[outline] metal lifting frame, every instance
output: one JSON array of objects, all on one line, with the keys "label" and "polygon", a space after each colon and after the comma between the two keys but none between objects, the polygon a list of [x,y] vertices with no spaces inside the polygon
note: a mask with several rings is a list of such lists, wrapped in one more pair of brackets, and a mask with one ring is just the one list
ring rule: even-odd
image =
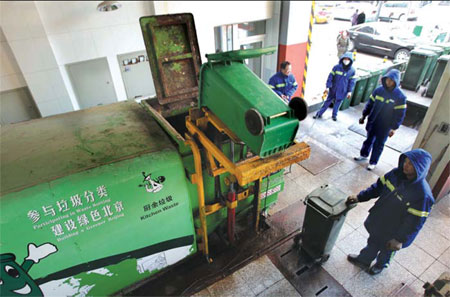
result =
[{"label": "metal lifting frame", "polygon": [[[257,181],[257,185],[261,185],[262,180],[265,176],[308,158],[310,154],[310,149],[309,145],[303,142],[294,144],[285,151],[281,153],[262,159],[258,155],[234,164],[206,135],[202,130],[206,128],[208,122],[212,124],[218,131],[226,134],[234,143],[241,143],[240,139],[219,119],[211,112],[204,108],[202,110],[203,115],[198,117],[194,115],[192,108],[186,118],[186,127],[188,131],[185,136],[187,145],[191,146],[194,158],[195,172],[191,177],[191,182],[197,185],[199,209],[199,214],[201,225],[201,229],[197,232],[202,238],[202,243],[200,247],[209,262],[213,262],[209,257],[208,237],[207,230],[206,217],[225,207],[219,203],[209,205],[205,205],[201,154],[196,141],[200,142],[205,149],[210,171],[214,177],[227,172],[231,174],[230,180],[238,182],[241,187],[253,182]],[[258,232],[260,203],[259,186],[255,189],[252,187],[238,194],[235,202],[231,203],[227,202],[226,208],[236,208],[238,201],[248,198],[252,194],[256,195],[255,208],[256,212],[254,226]],[[214,160],[219,161],[220,167],[217,167]]]}]

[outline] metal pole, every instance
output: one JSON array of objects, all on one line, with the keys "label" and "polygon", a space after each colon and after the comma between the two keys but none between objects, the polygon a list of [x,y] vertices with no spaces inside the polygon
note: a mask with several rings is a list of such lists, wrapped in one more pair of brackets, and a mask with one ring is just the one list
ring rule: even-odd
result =
[{"label": "metal pole", "polygon": [[378,6],[376,15],[375,20],[377,22],[378,22],[381,9],[382,5],[383,5],[384,1],[378,1]]}]

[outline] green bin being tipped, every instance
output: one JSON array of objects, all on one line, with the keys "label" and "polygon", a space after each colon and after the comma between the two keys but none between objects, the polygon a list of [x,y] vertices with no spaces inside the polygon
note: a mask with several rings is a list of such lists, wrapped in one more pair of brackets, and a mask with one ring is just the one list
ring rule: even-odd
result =
[{"label": "green bin being tipped", "polygon": [[303,120],[307,114],[307,107],[303,100],[297,97],[292,99],[288,105],[265,83],[245,65],[244,60],[275,52],[276,47],[263,49],[241,50],[206,55],[208,62],[203,64],[200,71],[200,85],[199,106],[208,108],[256,154],[263,158],[285,150],[292,145],[299,125],[299,120]]}]

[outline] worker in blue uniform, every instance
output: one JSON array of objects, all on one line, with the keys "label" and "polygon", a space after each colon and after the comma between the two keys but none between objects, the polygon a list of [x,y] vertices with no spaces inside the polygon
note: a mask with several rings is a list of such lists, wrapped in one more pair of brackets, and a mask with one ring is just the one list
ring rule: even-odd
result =
[{"label": "worker in blue uniform", "polygon": [[341,104],[345,98],[348,100],[351,98],[351,93],[354,87],[355,83],[354,74],[355,76],[355,69],[352,67],[353,61],[352,55],[349,51],[341,56],[338,64],[333,67],[328,77],[326,85],[326,92],[328,96],[320,109],[313,118],[315,119],[323,117],[321,116],[327,109],[334,99],[334,105],[333,107],[332,118],[335,122],[337,119],[337,114]]},{"label": "worker in blue uniform", "polygon": [[[374,198],[379,197],[373,207],[369,210],[369,214],[364,224],[369,234],[367,246],[360,251],[359,255],[350,254],[347,259],[352,263],[364,269],[368,269],[369,274],[378,274],[388,266],[396,251],[409,246],[418,234],[430,213],[434,200],[430,187],[426,180],[432,157],[428,152],[422,149],[415,149],[400,155],[398,166],[380,178],[371,186],[357,195],[348,197],[347,203],[353,203],[364,202]],[[370,267],[371,262],[376,259],[376,263]]]},{"label": "worker in blue uniform", "polygon": [[287,103],[288,103],[298,87],[298,85],[293,74],[291,73],[292,67],[289,61],[283,61],[280,66],[280,71],[275,74],[270,78],[269,83],[269,87],[277,94]]},{"label": "worker in blue uniform", "polygon": [[360,151],[360,155],[353,160],[360,161],[367,159],[371,150],[372,152],[367,169],[372,171],[378,162],[384,147],[384,145],[388,137],[392,137],[403,121],[406,113],[406,97],[399,87],[400,83],[400,72],[396,69],[392,69],[387,74],[382,77],[382,85],[376,88],[371,95],[369,100],[364,108],[362,116],[359,121],[360,124],[364,124],[365,118],[368,117],[367,126],[366,124],[367,137],[362,146]]}]

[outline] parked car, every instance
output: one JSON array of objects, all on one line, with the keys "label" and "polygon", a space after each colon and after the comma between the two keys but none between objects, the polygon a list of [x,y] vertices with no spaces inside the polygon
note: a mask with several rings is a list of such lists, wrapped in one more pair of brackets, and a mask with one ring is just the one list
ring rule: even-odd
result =
[{"label": "parked car", "polygon": [[419,7],[417,6],[421,3],[415,3],[415,1],[388,1],[382,4],[379,16],[379,21],[386,21],[397,20],[402,21],[411,20],[417,20],[417,16],[416,11]]},{"label": "parked car", "polygon": [[327,23],[333,19],[332,12],[326,8],[319,5],[315,8],[314,19],[314,23],[318,24]]},{"label": "parked car", "polygon": [[350,34],[350,41],[349,50],[351,51],[355,50],[368,53],[382,56],[386,56],[395,60],[409,60],[410,52],[415,46],[415,37],[412,33],[404,31],[400,26],[394,24],[375,22],[377,23],[362,24],[352,27],[348,30]]},{"label": "parked car", "polygon": [[352,16],[355,12],[357,8],[360,14],[364,10],[366,17],[366,22],[372,22],[376,20],[377,8],[369,3],[360,3],[356,2],[354,3],[343,3],[336,6],[333,10],[333,15],[334,19],[344,20],[351,21]]}]

